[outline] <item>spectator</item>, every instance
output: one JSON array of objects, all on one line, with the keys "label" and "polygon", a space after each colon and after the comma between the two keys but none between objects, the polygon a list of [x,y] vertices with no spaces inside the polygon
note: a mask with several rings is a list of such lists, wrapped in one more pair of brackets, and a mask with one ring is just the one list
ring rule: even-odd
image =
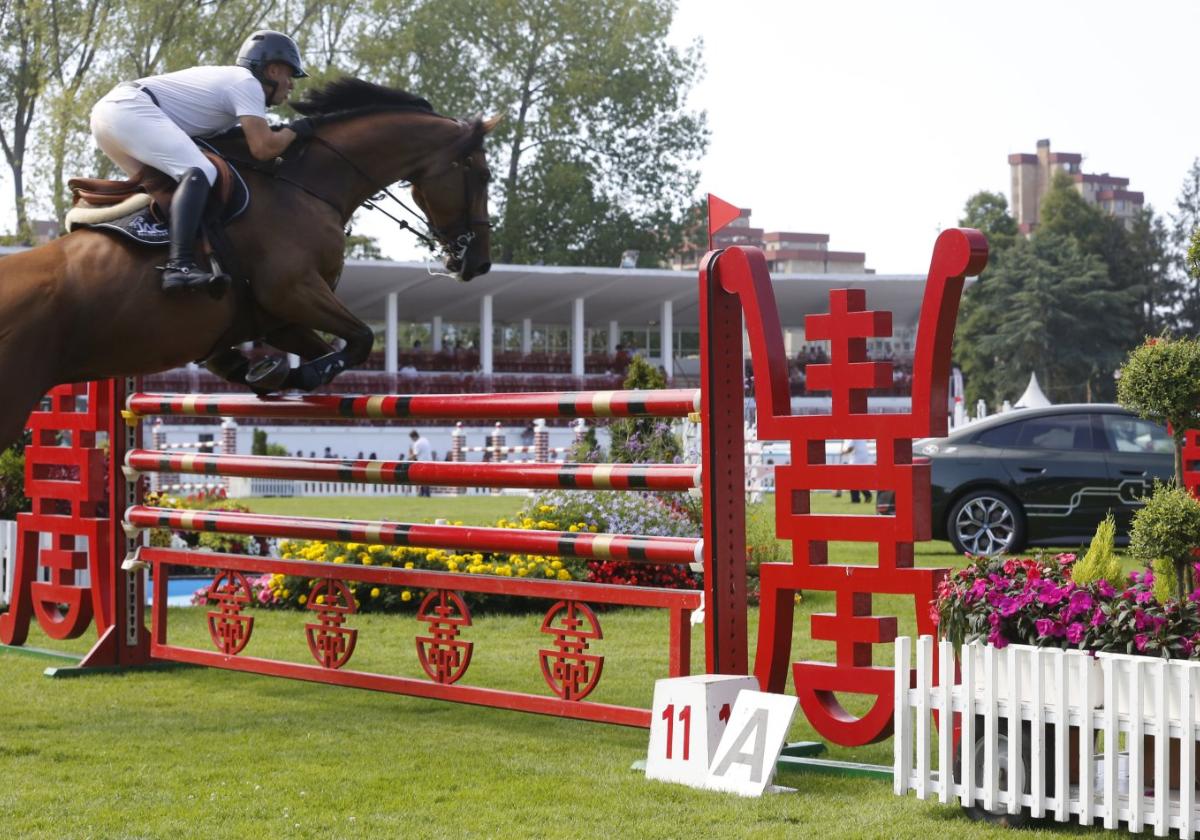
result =
[{"label": "spectator", "polygon": [[[433,460],[432,448],[430,442],[415,429],[410,431],[410,438],[413,442],[410,446],[410,456],[411,460],[421,462],[428,462]],[[431,497],[431,490],[429,486],[420,486],[418,490],[418,495],[422,497]]]},{"label": "spectator", "polygon": [[[843,462],[848,454],[849,463],[853,465],[873,464],[866,441],[861,439],[846,439],[842,448]],[[859,503],[861,494],[863,501],[870,503],[872,497],[870,490],[862,490],[850,489],[851,503]]]}]

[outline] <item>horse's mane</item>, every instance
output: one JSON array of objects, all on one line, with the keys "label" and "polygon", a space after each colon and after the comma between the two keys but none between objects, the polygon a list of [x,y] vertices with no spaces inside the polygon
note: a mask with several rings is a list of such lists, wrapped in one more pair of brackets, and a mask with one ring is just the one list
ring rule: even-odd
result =
[{"label": "horse's mane", "polygon": [[[372,83],[353,77],[342,77],[308,91],[303,99],[292,104],[293,109],[320,124],[380,112],[410,112],[439,116],[427,100],[409,92]],[[481,147],[488,129],[481,117],[470,121],[452,120],[465,129],[463,135],[446,150],[452,158],[460,157]]]},{"label": "horse's mane", "polygon": [[432,106],[426,99],[403,90],[383,86],[352,77],[343,77],[308,91],[303,99],[292,104],[293,109],[320,122],[344,118],[377,111],[406,111],[434,113]]}]

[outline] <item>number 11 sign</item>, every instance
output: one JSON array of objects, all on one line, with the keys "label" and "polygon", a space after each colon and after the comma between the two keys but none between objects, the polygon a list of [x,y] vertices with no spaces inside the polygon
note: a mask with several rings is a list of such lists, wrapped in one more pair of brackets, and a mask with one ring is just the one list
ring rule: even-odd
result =
[{"label": "number 11 sign", "polygon": [[649,748],[646,765],[646,778],[697,786],[701,786],[706,778],[738,695],[743,690],[758,691],[759,686],[755,677],[717,675],[696,675],[687,677],[657,680],[655,687]]}]

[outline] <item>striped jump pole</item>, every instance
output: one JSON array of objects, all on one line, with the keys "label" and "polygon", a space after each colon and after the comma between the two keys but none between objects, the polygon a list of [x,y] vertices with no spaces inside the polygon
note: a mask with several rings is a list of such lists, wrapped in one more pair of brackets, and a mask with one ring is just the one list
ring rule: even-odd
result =
[{"label": "striped jump pole", "polygon": [[525,419],[539,417],[595,418],[612,417],[683,417],[700,410],[700,391],[695,389],[667,389],[648,391],[545,392],[525,393],[364,396],[336,395],[293,395],[261,398],[251,395],[192,395],[135,393],[129,397],[126,407],[129,419],[151,416],[215,416],[272,419]]},{"label": "striped jump pole", "polygon": [[289,457],[204,454],[135,449],[127,452],[126,463],[133,479],[139,473],[158,472],[197,475],[425,486],[548,489],[675,491],[684,491],[701,486],[701,469],[699,465],[572,464],[534,463],[496,463],[313,459]]},{"label": "striped jump pole", "polygon": [[282,538],[366,543],[379,545],[468,550],[575,558],[591,560],[625,560],[661,564],[688,564],[701,561],[703,540],[693,538],[540,531],[486,527],[437,525],[356,520],[345,520],[219,511],[180,510],[137,505],[127,509],[125,520],[130,529],[165,528],[196,532],[216,532]]}]

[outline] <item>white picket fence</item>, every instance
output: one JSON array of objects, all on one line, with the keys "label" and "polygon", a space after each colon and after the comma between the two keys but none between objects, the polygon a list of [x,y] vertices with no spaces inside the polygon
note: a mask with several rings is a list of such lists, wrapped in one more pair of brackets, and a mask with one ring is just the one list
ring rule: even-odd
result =
[{"label": "white picket fence", "polygon": [[0,603],[10,603],[15,569],[15,560],[17,537],[17,523],[12,520],[0,520]]},{"label": "white picket fence", "polygon": [[[955,648],[948,642],[938,643],[935,679],[935,641],[926,635],[917,642],[916,688],[909,685],[913,639],[903,636],[896,641],[894,768],[895,792],[1001,813],[1030,815],[1089,825],[1100,819],[1108,829],[1124,822],[1133,833],[1152,826],[1157,837],[1176,829],[1180,837],[1191,838],[1200,822],[1196,793],[1196,749],[1200,711],[1200,663],[1116,654],[1091,655],[1082,652],[1014,645],[1001,649],[977,643],[961,648],[961,671],[955,680]],[[962,728],[956,750],[955,726]]]}]

